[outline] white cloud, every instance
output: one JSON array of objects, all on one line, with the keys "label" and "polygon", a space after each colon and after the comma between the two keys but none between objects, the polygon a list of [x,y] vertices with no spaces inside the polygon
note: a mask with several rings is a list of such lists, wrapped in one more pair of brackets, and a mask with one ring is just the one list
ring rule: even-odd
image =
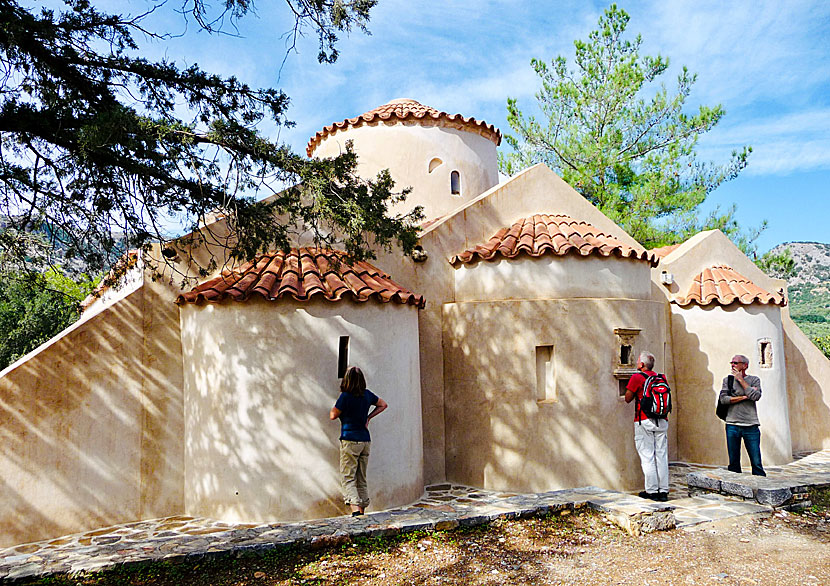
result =
[{"label": "white cloud", "polygon": [[702,159],[723,161],[731,151],[745,145],[751,145],[753,150],[745,173],[751,175],[766,175],[830,169],[830,108],[754,118],[742,123],[719,129],[703,140],[699,152]]},{"label": "white cloud", "polygon": [[704,103],[725,103],[728,108],[739,107],[759,101],[785,100],[793,104],[809,102],[809,96],[825,84],[830,76],[830,62],[827,58],[827,39],[830,34],[830,5],[820,1],[781,2],[772,0],[737,2],[670,0],[651,3],[644,11],[654,15],[643,35],[649,51],[656,48],[672,59],[673,66],[686,65],[700,76],[694,95]]},{"label": "white cloud", "polygon": [[830,169],[830,139],[822,140],[786,140],[767,142],[755,149],[751,158],[751,162],[746,171],[750,175],[763,175],[786,174],[824,169]]}]

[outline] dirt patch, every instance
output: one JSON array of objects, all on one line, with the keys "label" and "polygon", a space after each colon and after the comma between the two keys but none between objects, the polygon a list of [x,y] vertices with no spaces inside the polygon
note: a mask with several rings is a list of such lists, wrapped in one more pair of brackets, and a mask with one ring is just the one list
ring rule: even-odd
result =
[{"label": "dirt patch", "polygon": [[633,538],[613,527],[598,515],[587,514],[571,519],[536,519],[495,524],[490,530],[459,535],[441,534],[398,545],[388,551],[379,551],[353,557],[338,552],[301,569],[301,578],[322,584],[359,583],[368,585],[395,584],[490,585],[503,584],[606,584],[640,586],[644,584],[750,584],[801,585],[830,583],[830,561],[824,556],[830,536],[826,522],[818,523],[790,515],[711,525],[694,532],[672,531]]}]

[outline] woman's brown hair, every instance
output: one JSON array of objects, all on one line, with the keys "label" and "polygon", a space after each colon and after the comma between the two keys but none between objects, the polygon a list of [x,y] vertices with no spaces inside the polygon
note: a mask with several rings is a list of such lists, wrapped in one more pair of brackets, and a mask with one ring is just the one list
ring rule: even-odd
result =
[{"label": "woman's brown hair", "polygon": [[365,378],[360,368],[351,365],[346,371],[342,379],[340,386],[341,392],[345,392],[357,397],[361,397],[366,389],[366,385]]}]

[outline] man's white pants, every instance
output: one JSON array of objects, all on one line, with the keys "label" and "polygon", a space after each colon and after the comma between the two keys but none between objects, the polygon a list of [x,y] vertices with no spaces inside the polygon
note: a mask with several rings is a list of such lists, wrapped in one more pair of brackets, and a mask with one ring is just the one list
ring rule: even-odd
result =
[{"label": "man's white pants", "polygon": [[634,435],[635,445],[640,458],[645,481],[645,491],[650,493],[669,492],[668,442],[667,436],[668,426],[668,420],[659,420],[657,425],[651,420],[647,419],[634,424],[635,431]]}]

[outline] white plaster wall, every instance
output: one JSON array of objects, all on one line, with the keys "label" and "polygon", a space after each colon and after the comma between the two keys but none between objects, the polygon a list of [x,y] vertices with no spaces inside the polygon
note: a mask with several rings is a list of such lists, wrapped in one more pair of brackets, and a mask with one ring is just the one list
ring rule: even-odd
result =
[{"label": "white plaster wall", "polygon": [[257,298],[242,302],[181,307],[185,374],[185,512],[230,521],[264,521],[293,520],[341,514],[344,510],[339,489],[339,422],[330,422],[327,414],[339,395],[337,369],[339,336],[350,336],[350,363],[363,368],[369,388],[389,402],[389,410],[370,423],[373,442],[369,468],[370,505],[375,510],[411,502],[421,495],[423,488],[422,436],[418,348],[417,310],[411,306],[378,303],[266,301]]},{"label": "white plaster wall", "polygon": [[598,298],[649,299],[651,286],[650,267],[646,262],[614,257],[581,256],[569,254],[564,256],[547,255],[536,258],[524,255],[509,259],[502,257],[492,260],[461,264],[455,272],[456,301],[523,299]]},{"label": "white plaster wall", "polygon": [[[657,356],[656,370],[671,373],[670,357],[664,357],[667,333],[667,316],[663,302],[623,299],[543,299],[448,303],[443,306],[443,341],[446,397],[445,410],[447,457],[446,462],[447,480],[497,490],[532,492],[591,485],[621,490],[642,489],[643,478],[634,444],[634,403],[626,404],[620,393],[620,383],[612,374],[619,361],[619,344],[614,328],[640,328],[634,343],[634,355],[647,349]],[[542,401],[537,386],[536,346],[552,345],[553,383],[550,394]],[[675,459],[675,417],[672,413],[669,430],[670,458]]]},{"label": "white plaster wall", "polygon": [[[444,424],[448,413],[445,407],[445,379],[442,338],[443,316],[441,306],[456,299],[454,268],[446,260],[472,246],[485,243],[500,229],[534,213],[563,213],[590,223],[629,246],[636,247],[640,245],[544,165],[540,164],[521,172],[483,194],[456,213],[429,226],[422,234],[419,242],[430,257],[426,262],[416,263],[396,250],[389,252],[380,250],[375,265],[392,275],[402,285],[425,296],[428,301],[426,309],[419,312],[421,349],[421,374],[425,451],[425,471],[428,484],[446,480],[444,455],[451,447],[446,439]],[[664,322],[668,322],[668,304],[662,303]]]},{"label": "white plaster wall", "polygon": [[178,313],[164,285],[146,280],[143,286],[84,321],[77,322],[0,373],[0,548],[145,519],[182,514],[183,506],[181,362]]},{"label": "white plaster wall", "polygon": [[[397,213],[409,211],[416,205],[423,205],[426,219],[433,219],[444,215],[476,197],[498,183],[498,169],[496,144],[479,134],[438,126],[422,126],[418,124],[385,123],[349,128],[329,136],[320,143],[313,155],[319,158],[337,155],[345,151],[347,141],[352,140],[359,160],[358,173],[370,179],[383,169],[389,169],[398,189],[412,186],[412,191],[404,203],[392,209]],[[451,195],[450,176],[453,170],[459,171],[461,179],[461,195]],[[430,163],[436,157],[443,162],[430,173]]]},{"label": "white plaster wall", "polygon": [[[678,384],[679,421],[678,442],[681,459],[694,462],[724,465],[728,462],[723,422],[714,416],[715,404],[724,377],[730,373],[729,361],[734,354],[744,354],[751,360],[747,373],[761,377],[762,397],[757,406],[762,435],[762,454],[765,465],[779,465],[792,461],[792,452],[786,384],[785,352],[780,307],[756,304],[745,306],[732,305],[727,307],[713,305],[702,307],[695,305],[685,308],[672,304],[672,338]],[[760,368],[759,339],[770,339],[773,350],[773,368]]]},{"label": "white plaster wall", "polygon": [[799,328],[791,319],[787,307],[781,311],[786,347],[788,392],[793,448],[794,452],[807,451],[830,448],[830,361]]}]

